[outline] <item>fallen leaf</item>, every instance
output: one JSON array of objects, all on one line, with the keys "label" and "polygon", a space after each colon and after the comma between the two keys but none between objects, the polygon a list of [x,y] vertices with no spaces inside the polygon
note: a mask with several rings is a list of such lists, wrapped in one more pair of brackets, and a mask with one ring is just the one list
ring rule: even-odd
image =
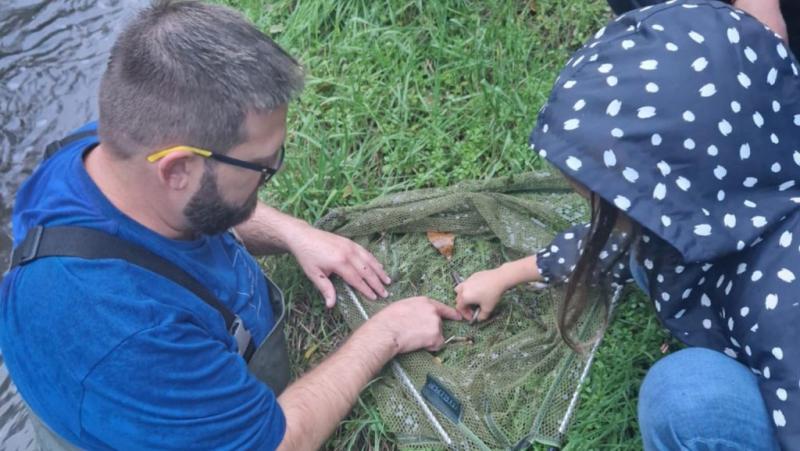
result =
[{"label": "fallen leaf", "polygon": [[429,241],[438,251],[442,255],[448,260],[452,258],[455,236],[453,233],[431,231],[427,231],[427,236]]},{"label": "fallen leaf", "polygon": [[319,345],[320,344],[316,343],[314,344],[308,348],[304,354],[304,359],[307,361],[313,356],[318,348]]},{"label": "fallen leaf", "polygon": [[353,193],[353,186],[351,185],[347,185],[343,190],[342,197],[346,199],[346,198],[350,197]]}]

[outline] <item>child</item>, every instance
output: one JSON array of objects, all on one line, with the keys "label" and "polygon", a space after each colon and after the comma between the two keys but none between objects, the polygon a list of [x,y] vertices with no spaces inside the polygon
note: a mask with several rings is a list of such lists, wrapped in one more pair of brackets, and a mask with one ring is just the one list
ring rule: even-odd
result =
[{"label": "child", "polygon": [[624,14],[601,31],[567,62],[530,138],[531,147],[559,169],[592,201],[592,224],[576,226],[556,237],[552,244],[533,256],[474,274],[456,288],[458,308],[466,318],[479,306],[481,320],[487,318],[507,288],[526,281],[567,282],[567,294],[557,319],[563,337],[575,347],[569,329],[585,306],[587,291],[595,288],[601,275],[620,283],[632,279],[652,300],[661,323],[690,347],[664,358],[647,374],[639,398],[639,418],[646,449],[798,449],[800,445],[800,224],[800,85],[797,63],[782,40],[754,18],[721,2],[701,0],[682,2],[673,1]]}]

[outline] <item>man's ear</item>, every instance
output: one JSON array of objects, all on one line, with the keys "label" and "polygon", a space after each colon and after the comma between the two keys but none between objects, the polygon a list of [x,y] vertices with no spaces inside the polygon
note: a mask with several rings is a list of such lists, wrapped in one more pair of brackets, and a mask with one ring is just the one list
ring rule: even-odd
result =
[{"label": "man's ear", "polygon": [[179,191],[187,189],[191,184],[193,179],[201,174],[204,169],[204,164],[203,159],[188,151],[173,151],[156,162],[159,181],[166,187],[173,190]]}]

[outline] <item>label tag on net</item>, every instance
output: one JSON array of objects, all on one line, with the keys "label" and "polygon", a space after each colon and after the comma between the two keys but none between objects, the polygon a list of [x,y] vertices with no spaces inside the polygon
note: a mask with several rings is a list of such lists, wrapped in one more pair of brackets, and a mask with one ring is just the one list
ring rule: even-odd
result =
[{"label": "label tag on net", "polygon": [[462,408],[461,404],[455,396],[440,382],[430,374],[427,374],[426,382],[421,391],[422,396],[432,405],[454,423],[459,423],[461,418]]}]

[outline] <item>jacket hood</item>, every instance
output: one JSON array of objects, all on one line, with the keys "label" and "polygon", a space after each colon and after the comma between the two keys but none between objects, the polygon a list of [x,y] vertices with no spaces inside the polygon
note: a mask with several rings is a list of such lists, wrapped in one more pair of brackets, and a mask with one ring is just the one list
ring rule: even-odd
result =
[{"label": "jacket hood", "polygon": [[745,248],[800,207],[800,97],[797,61],[782,40],[754,18],[721,2],[705,1],[671,2],[626,13],[599,31],[585,46],[575,53],[561,73],[530,137],[531,148],[566,174],[588,187],[677,249],[688,262],[707,261]]}]

